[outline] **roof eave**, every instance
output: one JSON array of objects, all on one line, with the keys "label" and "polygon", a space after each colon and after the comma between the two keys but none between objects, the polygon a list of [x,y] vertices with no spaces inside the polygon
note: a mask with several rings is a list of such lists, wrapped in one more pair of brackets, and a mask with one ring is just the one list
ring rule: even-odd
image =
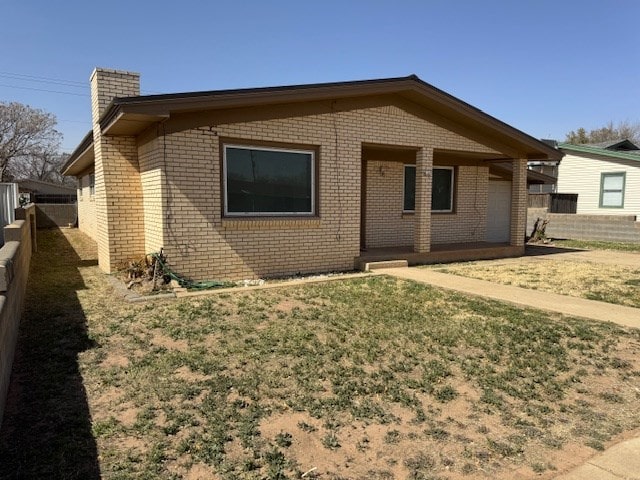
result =
[{"label": "roof eave", "polygon": [[[171,114],[207,110],[265,106],[276,104],[337,99],[371,95],[398,94],[429,108],[440,108],[454,120],[479,129],[490,138],[508,140],[512,149],[530,160],[561,160],[562,152],[474,107],[467,103],[411,75],[412,76],[362,81],[231,90],[115,98],[105,110],[99,121],[102,132],[114,135],[135,135],[156,123],[167,119]],[[75,161],[90,144],[85,145],[86,137],[74,152],[63,170],[67,175]]]},{"label": "roof eave", "polygon": [[86,168],[85,164],[88,156],[94,156],[93,145],[93,131],[89,131],[82,140],[76,149],[71,154],[60,170],[63,175],[68,176],[76,175]]},{"label": "roof eave", "polygon": [[576,145],[564,143],[558,145],[559,149],[573,152],[584,153],[619,159],[635,161],[640,161],[640,155],[633,154],[622,151],[614,151],[606,149],[581,145]]}]

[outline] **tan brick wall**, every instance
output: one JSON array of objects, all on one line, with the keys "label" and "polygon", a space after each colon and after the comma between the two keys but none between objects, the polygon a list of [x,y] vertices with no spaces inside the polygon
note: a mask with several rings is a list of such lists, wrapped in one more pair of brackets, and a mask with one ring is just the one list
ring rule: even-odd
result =
[{"label": "tan brick wall", "polygon": [[430,251],[432,242],[431,235],[431,203],[432,183],[431,181],[434,156],[434,152],[433,148],[422,147],[416,154],[416,180],[415,203],[414,226],[414,252],[422,253]]},{"label": "tan brick wall", "polygon": [[366,175],[366,230],[365,235],[367,248],[373,248],[395,246],[413,246],[414,238],[414,214],[403,214],[403,202],[404,164],[399,162],[368,161]]},{"label": "tan brick wall", "polygon": [[95,201],[95,196],[90,193],[89,174],[94,172],[92,170],[88,170],[80,175],[78,179],[78,200],[77,204],[78,218],[78,228],[95,241],[97,238],[96,214]]},{"label": "tan brick wall", "polygon": [[511,209],[510,244],[513,246],[524,246],[525,240],[525,234],[528,200],[528,196],[526,184],[527,168],[527,159],[513,159],[513,166],[512,192],[511,203]]},{"label": "tan brick wall", "polygon": [[[491,152],[489,148],[410,114],[394,106],[364,108],[338,112],[240,123],[224,123],[223,119],[210,127],[188,129],[166,135],[166,142],[158,142],[155,148],[166,152],[167,178],[164,194],[167,207],[164,221],[164,241],[170,263],[179,274],[193,279],[246,278],[332,270],[352,269],[354,257],[359,254],[361,151],[363,143],[435,148],[460,151]],[[243,138],[249,145],[253,141],[271,141],[319,147],[319,219],[255,220],[222,218],[219,137]],[[449,241],[469,235],[465,225]],[[465,218],[474,212],[466,209]]]},{"label": "tan brick wall", "polygon": [[488,187],[489,169],[485,166],[457,166],[455,172],[456,176],[455,213],[433,213],[431,217],[431,244],[477,242],[486,240],[486,215],[488,200]]},{"label": "tan brick wall", "polygon": [[91,91],[96,183],[95,190],[96,227],[99,263],[101,269],[108,273],[112,272],[128,260],[142,256],[145,252],[144,218],[141,180],[139,172],[137,138],[123,136],[115,137],[102,134],[98,121],[104,110],[114,97],[139,95],[139,75],[135,73],[103,69],[95,69],[91,77]]},{"label": "tan brick wall", "polygon": [[[413,246],[414,236],[414,214],[402,214],[403,202],[403,164],[398,162],[367,162],[367,202],[366,231],[367,247]],[[459,243],[484,241],[486,234],[486,213],[488,197],[488,166],[457,166],[455,170],[456,182],[455,213],[431,213],[431,240],[432,244],[447,243]],[[380,167],[383,168],[384,175],[380,175]]]},{"label": "tan brick wall", "polygon": [[162,141],[163,136],[158,136],[160,129],[154,128],[141,135],[138,140],[138,154],[142,195],[143,222],[145,230],[144,249],[146,253],[158,252],[165,244],[163,209],[166,196],[166,187],[163,170],[164,151]]}]

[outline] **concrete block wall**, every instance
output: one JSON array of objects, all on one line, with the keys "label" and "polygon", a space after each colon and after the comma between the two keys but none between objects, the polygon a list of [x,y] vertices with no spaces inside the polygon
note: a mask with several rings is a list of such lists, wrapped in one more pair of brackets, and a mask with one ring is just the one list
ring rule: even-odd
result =
[{"label": "concrete block wall", "polygon": [[546,209],[536,209],[532,208],[528,210],[527,223],[527,234],[531,235],[536,218],[549,219],[546,231],[547,236],[551,238],[581,240],[608,241],[615,242],[640,243],[640,222],[636,222],[636,215],[598,215],[576,214],[549,214]]},{"label": "concrete block wall", "polygon": [[77,209],[77,204],[40,204],[36,204],[36,222],[39,228],[49,228],[75,226],[77,221],[78,214]]},{"label": "concrete block wall", "polygon": [[0,427],[1,425],[10,379],[18,333],[19,326],[23,308],[32,250],[35,246],[32,242],[31,225],[35,224],[35,209],[33,205],[24,209],[21,216],[25,217],[3,228],[6,242],[0,250]]}]

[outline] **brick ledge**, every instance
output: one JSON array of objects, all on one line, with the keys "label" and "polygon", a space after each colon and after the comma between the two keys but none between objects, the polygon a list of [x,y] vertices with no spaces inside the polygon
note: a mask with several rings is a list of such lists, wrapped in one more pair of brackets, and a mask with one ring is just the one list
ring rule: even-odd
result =
[{"label": "brick ledge", "polygon": [[231,219],[227,218],[222,220],[222,228],[226,230],[264,230],[287,229],[312,229],[321,227],[321,220],[318,218],[274,218],[254,219],[235,218]]}]

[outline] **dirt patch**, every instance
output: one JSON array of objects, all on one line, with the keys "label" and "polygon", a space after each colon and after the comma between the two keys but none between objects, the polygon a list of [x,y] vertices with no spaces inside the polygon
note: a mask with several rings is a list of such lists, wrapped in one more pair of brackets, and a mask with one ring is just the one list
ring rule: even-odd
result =
[{"label": "dirt patch", "polygon": [[210,376],[201,374],[202,373],[192,371],[189,367],[183,366],[175,370],[175,376],[180,379],[190,383],[195,382],[201,382],[206,380],[210,378]]},{"label": "dirt patch", "polygon": [[178,339],[174,339],[167,336],[158,331],[154,331],[152,334],[151,341],[152,344],[158,346],[163,347],[169,350],[175,350],[183,352],[188,351],[189,345],[186,340]]},{"label": "dirt patch", "polygon": [[116,418],[120,423],[126,427],[132,427],[136,421],[139,414],[141,410],[137,407],[133,406],[131,403],[128,402],[120,406],[120,411],[117,413]]},{"label": "dirt patch", "polygon": [[101,365],[104,368],[118,367],[121,368],[127,367],[129,364],[129,358],[125,354],[116,352],[109,352],[104,360]]},{"label": "dirt patch", "polygon": [[221,479],[214,471],[211,467],[200,463],[191,466],[187,472],[183,477],[187,480],[216,480]]}]

